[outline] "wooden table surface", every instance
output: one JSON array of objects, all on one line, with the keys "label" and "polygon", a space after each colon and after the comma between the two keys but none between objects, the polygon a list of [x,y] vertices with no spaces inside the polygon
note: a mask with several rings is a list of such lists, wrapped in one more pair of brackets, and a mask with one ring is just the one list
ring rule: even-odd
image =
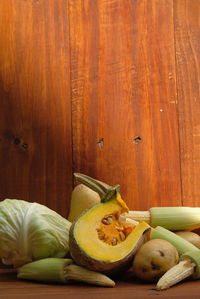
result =
[{"label": "wooden table surface", "polygon": [[150,295],[150,298],[157,298],[161,297],[168,298],[200,298],[200,281],[188,281],[179,284],[165,291],[155,291],[155,284],[148,284],[139,282],[127,281],[117,281],[114,288],[97,287],[79,283],[67,285],[51,285],[19,280],[16,279],[16,274],[8,270],[4,271],[0,270],[0,298],[4,298],[8,299],[13,298],[17,299],[26,298],[43,298],[53,298],[88,299],[93,298],[97,299],[100,298],[107,299],[116,298],[114,299],[123,298],[145,298]]}]

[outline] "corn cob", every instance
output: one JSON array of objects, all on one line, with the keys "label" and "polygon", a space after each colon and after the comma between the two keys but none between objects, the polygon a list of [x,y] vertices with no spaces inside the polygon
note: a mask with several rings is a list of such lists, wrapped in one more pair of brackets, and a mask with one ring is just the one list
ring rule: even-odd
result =
[{"label": "corn cob", "polygon": [[195,264],[193,263],[189,260],[183,260],[185,261],[181,261],[176,265],[170,269],[161,277],[157,283],[156,288],[158,290],[163,290],[168,288],[182,281],[192,275],[194,271]]},{"label": "corn cob", "polygon": [[179,206],[181,207],[153,207],[148,210],[150,211],[128,211],[125,216],[128,218],[138,221],[146,221],[149,225],[150,223],[151,227],[161,226],[169,230],[175,231],[180,230],[192,230],[196,229],[200,227],[200,208],[194,207],[185,207]]},{"label": "corn cob", "polygon": [[138,221],[131,219],[127,217],[126,218],[123,214],[119,216],[119,222],[134,225],[132,226],[136,226],[140,223]]},{"label": "corn cob", "polygon": [[157,227],[154,229],[152,229],[151,235],[151,239],[158,239],[158,238],[166,240],[176,247],[180,255],[180,262],[165,273],[160,279],[157,283],[156,288],[158,290],[163,290],[168,288],[182,281],[188,277],[195,279],[200,279],[200,250],[195,246],[179,236],[172,232],[162,227]]},{"label": "corn cob", "polygon": [[105,275],[94,271],[91,271],[75,264],[74,264],[72,259],[56,258],[46,258],[39,260],[29,263],[28,263],[17,269],[18,275],[17,273],[17,278],[20,279],[33,280],[42,282],[47,283],[53,283],[66,284],[72,281],[77,281],[84,282],[90,284],[107,287],[115,287],[115,282]]}]

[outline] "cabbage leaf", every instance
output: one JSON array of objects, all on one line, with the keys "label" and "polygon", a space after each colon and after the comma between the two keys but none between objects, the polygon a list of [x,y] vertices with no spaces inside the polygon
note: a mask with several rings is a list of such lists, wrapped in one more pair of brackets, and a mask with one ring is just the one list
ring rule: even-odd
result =
[{"label": "cabbage leaf", "polygon": [[69,250],[68,244],[69,236],[69,230],[71,223],[66,219],[46,206],[35,202],[31,203],[23,200],[13,199],[5,199],[0,202],[0,258],[4,264],[11,265],[17,267],[29,262],[40,259],[50,257],[65,257]]}]

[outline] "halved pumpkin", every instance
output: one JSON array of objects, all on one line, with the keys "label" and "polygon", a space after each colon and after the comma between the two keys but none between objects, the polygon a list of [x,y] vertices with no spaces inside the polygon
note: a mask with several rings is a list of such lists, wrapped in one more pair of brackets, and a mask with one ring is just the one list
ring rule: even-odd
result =
[{"label": "halved pumpkin", "polygon": [[119,221],[119,216],[128,211],[128,208],[125,203],[121,198],[120,193],[116,190],[108,201],[103,201],[84,212],[78,218],[72,225],[70,229],[69,242],[70,254],[74,261],[78,264],[92,270],[104,273],[116,273],[121,269],[127,267],[132,260],[134,255],[138,248],[138,247],[142,245],[145,239],[144,234],[150,227],[146,222],[142,222],[135,226],[130,224],[123,223]]}]

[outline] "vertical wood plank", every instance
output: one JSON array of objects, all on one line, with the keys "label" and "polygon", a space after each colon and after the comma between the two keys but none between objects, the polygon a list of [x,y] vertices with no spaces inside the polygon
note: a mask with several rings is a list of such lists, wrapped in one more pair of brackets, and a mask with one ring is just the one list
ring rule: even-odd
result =
[{"label": "vertical wood plank", "polygon": [[73,140],[73,154],[75,170],[92,176],[111,184],[120,183],[123,196],[131,209],[146,209],[152,206],[161,205],[181,205],[181,197],[179,143],[177,113],[176,84],[174,49],[173,1],[119,0],[90,1],[86,0],[70,0],[70,27],[72,98]]},{"label": "vertical wood plank", "polygon": [[199,187],[200,175],[199,167],[200,163],[200,88],[199,84],[200,80],[200,1],[180,0],[175,0],[174,3],[175,28],[176,46],[177,81],[179,115],[180,131],[181,160],[183,199],[183,204],[187,206],[199,206],[200,191]]},{"label": "vertical wood plank", "polygon": [[1,200],[7,197],[39,202],[44,204],[66,216],[69,204],[69,199],[72,186],[71,121],[69,48],[68,2],[64,0],[27,1],[21,0],[0,0],[0,7],[0,136],[0,196]]}]

